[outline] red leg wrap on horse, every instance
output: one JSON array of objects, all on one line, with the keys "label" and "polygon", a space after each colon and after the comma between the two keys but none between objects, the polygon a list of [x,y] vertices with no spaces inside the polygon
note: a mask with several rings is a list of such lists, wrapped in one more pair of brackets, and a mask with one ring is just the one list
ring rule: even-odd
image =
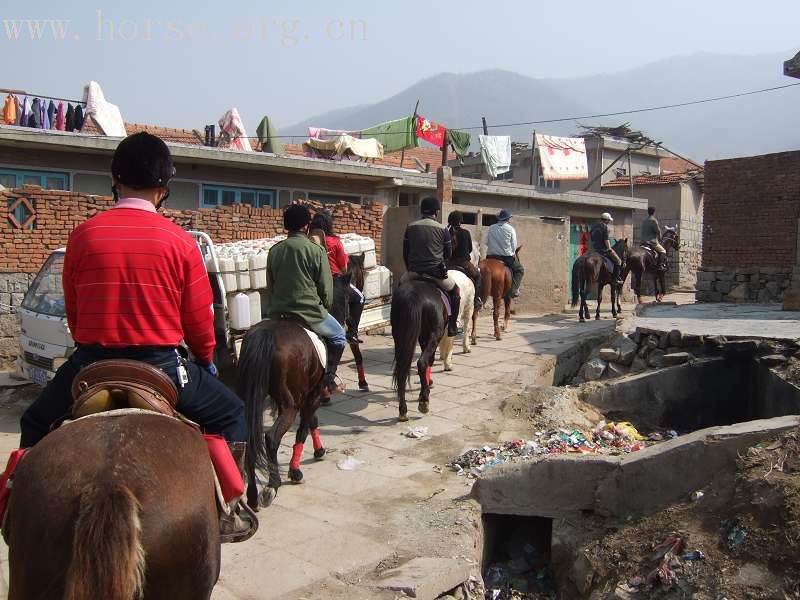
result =
[{"label": "red leg wrap on horse", "polygon": [[428,366],[426,369],[425,374],[426,372],[426,380],[428,385],[430,385],[431,381],[431,366]]},{"label": "red leg wrap on horse", "polygon": [[358,364],[357,366],[357,370],[359,378],[359,383],[362,383],[366,381],[365,376],[363,364]]},{"label": "red leg wrap on horse", "polygon": [[321,439],[320,432],[320,428],[310,429],[310,434],[312,439],[314,450],[320,450],[323,446]]},{"label": "red leg wrap on horse", "polygon": [[290,463],[290,468],[294,470],[300,470],[300,461],[302,457],[304,446],[304,444],[300,442],[296,442],[293,446],[293,452],[292,457]]}]

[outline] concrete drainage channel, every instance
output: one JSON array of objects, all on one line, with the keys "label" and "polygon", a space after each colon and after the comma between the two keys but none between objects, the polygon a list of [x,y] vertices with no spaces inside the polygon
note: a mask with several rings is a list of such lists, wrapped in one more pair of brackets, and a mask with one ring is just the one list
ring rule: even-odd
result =
[{"label": "concrete drainage channel", "polygon": [[[610,421],[629,421],[640,431],[677,430],[679,436],[620,456],[562,454],[502,463],[482,474],[473,488],[473,497],[480,503],[483,514],[484,540],[483,572],[488,598],[596,598],[651,597],[601,592],[603,576],[587,557],[587,549],[629,522],[687,502],[699,490],[711,490],[721,503],[733,501],[738,461],[753,445],[800,427],[800,362],[797,344],[770,340],[736,340],[695,336],[685,339],[677,332],[638,331],[596,349],[571,386],[536,389],[537,395],[569,396],[576,402],[593,408]],[[623,584],[629,594],[646,592],[646,588]]]}]

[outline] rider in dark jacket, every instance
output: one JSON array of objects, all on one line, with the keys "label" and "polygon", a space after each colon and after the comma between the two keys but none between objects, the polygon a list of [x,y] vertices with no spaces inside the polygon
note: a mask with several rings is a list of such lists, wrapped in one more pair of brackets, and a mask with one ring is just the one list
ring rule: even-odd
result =
[{"label": "rider in dark jacket", "polygon": [[623,285],[621,278],[621,273],[622,261],[611,246],[610,241],[608,224],[614,221],[608,212],[601,214],[601,221],[594,224],[591,229],[590,234],[590,238],[592,249],[602,255],[611,259],[614,265],[613,276],[616,285]]}]

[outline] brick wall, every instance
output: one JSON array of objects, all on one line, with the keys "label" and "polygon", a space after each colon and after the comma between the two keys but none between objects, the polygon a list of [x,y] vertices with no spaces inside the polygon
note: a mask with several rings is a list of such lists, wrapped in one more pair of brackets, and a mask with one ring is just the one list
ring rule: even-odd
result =
[{"label": "brick wall", "polygon": [[[0,228],[0,365],[15,359],[17,327],[16,318],[10,313],[19,306],[30,282],[52,251],[66,245],[69,234],[76,226],[92,216],[111,207],[114,201],[108,196],[92,196],[71,192],[44,190],[34,186],[0,191],[0,207],[7,211]],[[215,243],[274,236],[283,232],[282,210],[238,206],[190,210],[163,210],[164,215],[185,229],[194,229],[207,232]],[[379,204],[357,205],[345,202],[328,206],[334,215],[338,230],[344,232],[354,232],[374,238],[380,262],[383,221],[382,214],[383,207]],[[16,206],[17,210],[14,216],[9,216],[9,211]],[[321,208],[318,204],[307,202],[314,208]]]},{"label": "brick wall", "polygon": [[705,172],[705,196],[702,267],[698,273],[697,301],[781,302],[797,260],[797,223],[800,216],[800,150],[759,156],[707,162]]}]

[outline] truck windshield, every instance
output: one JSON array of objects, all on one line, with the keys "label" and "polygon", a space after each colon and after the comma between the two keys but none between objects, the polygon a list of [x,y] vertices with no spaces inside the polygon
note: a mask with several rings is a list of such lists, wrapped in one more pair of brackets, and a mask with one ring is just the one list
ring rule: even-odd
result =
[{"label": "truck windshield", "polygon": [[65,317],[65,307],[62,280],[64,252],[57,252],[51,255],[40,270],[24,297],[22,307],[31,311],[52,316]]}]

